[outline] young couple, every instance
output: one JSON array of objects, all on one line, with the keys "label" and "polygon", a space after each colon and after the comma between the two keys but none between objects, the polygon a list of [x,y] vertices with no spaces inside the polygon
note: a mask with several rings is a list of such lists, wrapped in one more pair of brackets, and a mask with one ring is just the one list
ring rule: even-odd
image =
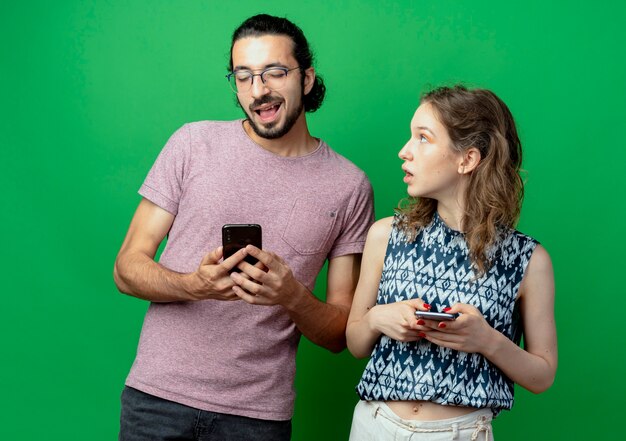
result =
[{"label": "young couple", "polygon": [[[246,117],[243,121],[187,123],[170,138],[139,191],[142,197],[115,264],[115,281],[120,291],[151,302],[144,322],[137,354],[122,395],[120,440],[290,440],[296,349],[301,335],[336,353],[346,346],[357,357],[371,357],[356,389],[361,399],[355,409],[350,438],[354,440],[416,439],[421,440],[492,438],[491,418],[512,405],[514,382],[538,394],[553,382],[556,366],[553,275],[549,256],[537,241],[514,230],[522,204],[521,147],[512,115],[505,104],[490,91],[457,86],[434,89],[422,97],[410,124],[410,138],[399,154],[410,201],[393,216],[374,223],[371,185],[363,172],[309,133],[305,113],[317,110],[324,99],[325,85],[314,70],[312,53],[301,29],[286,19],[260,14],[243,22],[233,33],[228,80]],[[255,223],[263,226],[263,250],[249,246],[224,260],[221,245],[221,226],[234,223]],[[319,301],[311,292],[324,261],[328,261],[326,302]],[[453,319],[417,317],[418,312],[447,312]],[[158,247],[167,235],[167,244],[157,264],[154,260]],[[243,260],[248,254],[259,260],[255,266]],[[524,349],[518,346],[523,331]]]}]

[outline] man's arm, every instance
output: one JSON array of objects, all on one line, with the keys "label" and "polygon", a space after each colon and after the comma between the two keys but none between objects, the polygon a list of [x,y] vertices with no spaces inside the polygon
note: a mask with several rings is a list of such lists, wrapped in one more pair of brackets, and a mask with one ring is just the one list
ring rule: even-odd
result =
[{"label": "man's arm", "polygon": [[119,291],[143,299],[155,302],[165,302],[199,300],[211,298],[221,300],[239,300],[232,290],[233,283],[228,276],[228,270],[237,265],[245,255],[244,249],[218,264],[222,256],[221,247],[210,252],[202,260],[198,269],[194,273],[185,274],[174,272],[154,261],[154,257],[160,244],[168,232],[175,218],[172,214],[146,199],[142,199],[136,211],[125,239],[118,254],[114,268],[114,279]]},{"label": "man's arm", "polygon": [[242,262],[238,267],[249,276],[249,280],[236,273],[232,273],[231,277],[237,285],[232,289],[236,294],[248,303],[260,305],[282,305],[303,335],[316,344],[334,352],[340,352],[346,347],[345,334],[347,320],[360,269],[361,254],[350,254],[331,259],[328,267],[326,303],[320,301],[304,286],[294,278],[290,269],[283,259],[273,253],[269,253],[248,245],[248,253],[257,258],[268,270]]},{"label": "man's arm", "polygon": [[328,266],[327,278],[326,303],[320,301],[301,284],[300,300],[296,294],[292,307],[288,309],[288,313],[303,334],[314,343],[335,352],[339,352],[346,348],[345,329],[360,270],[361,254],[351,254],[331,259]]}]

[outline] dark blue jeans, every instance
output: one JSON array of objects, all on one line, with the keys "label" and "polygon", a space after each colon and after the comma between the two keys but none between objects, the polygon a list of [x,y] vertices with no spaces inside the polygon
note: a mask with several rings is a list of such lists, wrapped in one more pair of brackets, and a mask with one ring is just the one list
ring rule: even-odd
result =
[{"label": "dark blue jeans", "polygon": [[122,393],[119,441],[280,441],[289,441],[291,436],[291,420],[281,421],[264,420],[199,410],[150,395],[126,386]]}]

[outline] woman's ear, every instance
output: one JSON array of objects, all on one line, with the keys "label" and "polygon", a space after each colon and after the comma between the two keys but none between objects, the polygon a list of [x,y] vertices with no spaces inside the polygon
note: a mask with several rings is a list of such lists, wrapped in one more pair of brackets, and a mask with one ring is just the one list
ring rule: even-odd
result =
[{"label": "woman's ear", "polygon": [[314,84],[315,80],[315,71],[313,67],[311,67],[301,72],[304,76],[304,85],[303,89],[304,95],[307,95],[311,90]]},{"label": "woman's ear", "polygon": [[481,160],[481,154],[479,150],[475,147],[471,147],[463,153],[461,162],[459,163],[458,172],[460,174],[469,174],[476,169]]}]

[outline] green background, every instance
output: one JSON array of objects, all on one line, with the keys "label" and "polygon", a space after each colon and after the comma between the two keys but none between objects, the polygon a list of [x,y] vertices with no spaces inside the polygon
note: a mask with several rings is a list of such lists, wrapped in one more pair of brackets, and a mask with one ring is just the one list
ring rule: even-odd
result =
[{"label": "green background", "polygon": [[[519,229],[541,241],[553,257],[557,287],[556,311],[561,361],[554,387],[538,397],[518,388],[514,410],[503,414],[493,423],[498,440],[615,439],[624,435],[620,425],[625,389],[623,257],[626,71],[624,64],[625,7],[617,1],[527,1],[286,2],[162,1],[58,1],[2,2],[0,6],[0,174],[2,193],[2,274],[0,394],[4,406],[0,416],[0,440],[113,440],[118,433],[119,395],[134,356],[146,303],[118,293],[112,281],[112,264],[139,199],[136,191],[168,136],[185,122],[207,119],[230,119],[241,117],[225,79],[231,31],[245,18],[261,11],[289,17],[303,28],[317,55],[317,68],[327,81],[328,99],[319,112],[308,117],[312,131],[367,172],[375,189],[377,218],[388,216],[405,193],[397,152],[409,136],[408,125],[424,87],[460,81],[494,90],[509,104],[518,122],[525,149],[527,195]],[[346,353],[332,355],[304,340],[299,351],[294,440],[346,439],[356,398],[354,388],[364,364]]]}]

